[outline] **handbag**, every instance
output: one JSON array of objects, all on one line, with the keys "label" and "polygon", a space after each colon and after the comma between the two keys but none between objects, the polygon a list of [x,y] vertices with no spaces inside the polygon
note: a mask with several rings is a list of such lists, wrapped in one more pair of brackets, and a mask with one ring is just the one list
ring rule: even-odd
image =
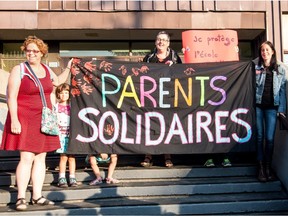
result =
[{"label": "handbag", "polygon": [[49,109],[47,106],[43,106],[42,111],[41,128],[41,132],[50,135],[59,135],[59,128],[57,118],[57,113],[53,110]]},{"label": "handbag", "polygon": [[47,103],[45,97],[43,88],[41,83],[37,76],[35,74],[28,62],[25,62],[26,65],[29,71],[34,77],[34,78],[38,85],[39,86],[40,94],[43,106],[42,110],[41,127],[41,132],[50,135],[59,135],[59,128],[57,118],[57,114],[54,109],[52,111],[51,109],[47,107]]}]

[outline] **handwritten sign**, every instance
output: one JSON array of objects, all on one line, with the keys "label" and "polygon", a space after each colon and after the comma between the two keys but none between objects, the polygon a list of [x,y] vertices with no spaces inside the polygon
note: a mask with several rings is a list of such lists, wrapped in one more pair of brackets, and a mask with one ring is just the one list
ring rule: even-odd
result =
[{"label": "handwritten sign", "polygon": [[208,31],[204,30],[191,30],[182,32],[182,44],[185,51],[184,55],[185,63],[193,63],[214,62],[235,61],[239,61],[238,48],[238,39],[237,32],[233,30],[212,30]]}]

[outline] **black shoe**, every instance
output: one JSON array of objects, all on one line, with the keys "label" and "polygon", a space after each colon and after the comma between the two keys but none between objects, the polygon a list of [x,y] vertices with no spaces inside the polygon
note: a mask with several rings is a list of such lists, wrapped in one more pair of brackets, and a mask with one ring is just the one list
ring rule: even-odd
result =
[{"label": "black shoe", "polygon": [[270,163],[266,163],[266,171],[265,169],[266,173],[266,176],[268,181],[274,181],[276,178],[276,176],[275,176],[273,171],[271,167],[271,164]]},{"label": "black shoe", "polygon": [[258,176],[257,177],[260,182],[267,182],[267,179],[266,174],[264,168],[263,162],[261,160],[259,163],[258,174]]}]

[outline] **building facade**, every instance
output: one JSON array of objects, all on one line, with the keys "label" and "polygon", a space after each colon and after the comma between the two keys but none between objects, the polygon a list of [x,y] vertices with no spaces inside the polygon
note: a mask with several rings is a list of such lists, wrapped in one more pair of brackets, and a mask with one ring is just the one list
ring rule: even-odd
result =
[{"label": "building facade", "polygon": [[[154,48],[155,35],[160,31],[165,30],[171,34],[171,47],[180,53],[182,48],[181,35],[184,30],[212,30],[229,29],[237,31],[239,43],[239,56],[241,60],[250,60],[257,56],[258,46],[267,39],[274,43],[278,55],[278,59],[288,64],[288,1],[264,0],[236,0],[232,1],[218,0],[116,0],[26,0],[0,0],[0,77],[1,83],[0,88],[0,136],[5,121],[7,109],[5,98],[8,73],[13,66],[25,59],[25,55],[19,50],[24,39],[29,35],[35,35],[44,40],[49,46],[49,54],[45,62],[58,74],[64,66],[63,59],[73,56],[90,56],[98,58],[104,58],[119,59],[125,61],[137,61],[147,53]],[[276,149],[278,161],[276,166],[278,175],[288,189],[287,166],[287,149],[281,148]],[[287,135],[282,133],[279,139],[286,144],[288,140]],[[0,157],[10,157],[7,152],[1,152]]]},{"label": "building facade", "polygon": [[238,34],[240,59],[251,59],[255,57],[260,43],[267,39],[273,42],[277,50],[279,60],[288,62],[288,43],[286,39],[288,34],[285,28],[288,24],[288,1],[265,1],[253,0],[247,1],[201,0],[193,1],[179,0],[175,1],[171,0],[116,0],[112,1],[102,0],[38,0],[12,1],[0,0],[0,53],[1,63],[0,68],[9,72],[10,68],[25,57],[19,48],[24,39],[29,35],[36,35],[49,44],[49,54],[46,61],[57,72],[61,71],[63,57],[76,56],[91,56],[99,58],[114,58],[131,61],[135,61],[154,48],[154,39],[158,31],[165,30],[171,34],[171,47],[180,52],[182,47],[181,40],[181,33],[186,30],[210,30],[229,29],[236,30]]}]

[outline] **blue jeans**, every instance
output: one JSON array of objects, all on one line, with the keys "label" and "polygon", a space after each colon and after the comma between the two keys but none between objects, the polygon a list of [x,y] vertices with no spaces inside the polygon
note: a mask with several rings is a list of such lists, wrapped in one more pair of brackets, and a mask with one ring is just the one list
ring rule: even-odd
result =
[{"label": "blue jeans", "polygon": [[[271,162],[272,160],[273,151],[274,145],[274,138],[276,129],[277,115],[277,110],[275,109],[261,109],[263,108],[256,107],[256,113],[257,135],[257,160],[260,161]],[[265,144],[264,141],[264,134],[265,136]]]}]

